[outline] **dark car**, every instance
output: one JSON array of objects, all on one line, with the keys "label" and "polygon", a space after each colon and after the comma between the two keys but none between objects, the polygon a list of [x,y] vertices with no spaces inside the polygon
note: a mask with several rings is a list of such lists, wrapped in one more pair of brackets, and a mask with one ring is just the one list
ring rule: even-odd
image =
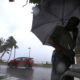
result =
[{"label": "dark car", "polygon": [[21,57],[17,58],[8,62],[8,66],[11,68],[23,67],[27,67],[25,68],[29,67],[33,67],[34,63],[33,62],[33,58],[25,57]]}]

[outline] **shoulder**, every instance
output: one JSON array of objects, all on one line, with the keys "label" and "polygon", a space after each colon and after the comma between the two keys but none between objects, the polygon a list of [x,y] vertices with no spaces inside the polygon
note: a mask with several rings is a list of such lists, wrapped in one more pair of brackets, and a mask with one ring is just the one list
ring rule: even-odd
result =
[{"label": "shoulder", "polygon": [[64,28],[64,26],[58,25],[56,25],[55,28]]},{"label": "shoulder", "polygon": [[62,26],[59,25],[55,26],[54,30],[63,30],[65,28]]}]

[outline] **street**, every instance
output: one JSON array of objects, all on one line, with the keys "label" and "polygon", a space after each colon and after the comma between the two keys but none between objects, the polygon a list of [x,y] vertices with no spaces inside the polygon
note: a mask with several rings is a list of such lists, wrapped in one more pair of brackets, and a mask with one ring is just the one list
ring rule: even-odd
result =
[{"label": "street", "polygon": [[16,68],[18,69],[14,68],[13,69],[6,67],[8,66],[2,65],[0,67],[0,73],[5,74],[6,78],[5,76],[4,79],[1,80],[50,80],[51,74],[51,68],[39,67],[33,67],[32,69],[30,68],[24,69],[26,68]]}]

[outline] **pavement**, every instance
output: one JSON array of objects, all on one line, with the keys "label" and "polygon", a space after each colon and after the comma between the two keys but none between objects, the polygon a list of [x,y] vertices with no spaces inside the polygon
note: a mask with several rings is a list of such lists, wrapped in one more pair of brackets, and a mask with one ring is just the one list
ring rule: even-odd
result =
[{"label": "pavement", "polygon": [[0,73],[0,80],[19,80],[19,78],[13,77],[9,77],[5,74]]},{"label": "pavement", "polygon": [[0,68],[0,75],[2,75],[2,79],[0,76],[0,80],[50,80],[51,74],[51,68],[43,67],[39,67],[33,66],[35,67],[26,69],[24,68],[9,68],[5,65],[1,65]]},{"label": "pavement", "polygon": [[0,73],[0,79],[4,79],[6,76],[6,74],[4,74]]},{"label": "pavement", "polygon": [[[26,80],[27,79],[27,80],[49,80],[50,79],[50,74],[51,74],[51,68],[35,67],[33,69],[27,69],[25,70],[25,69],[10,69],[10,68],[7,68],[7,66],[1,66],[1,72],[0,72],[0,80]],[[78,78],[80,78],[80,64],[79,65],[72,65],[72,66],[70,66],[70,69],[64,73],[64,75],[62,76],[61,80],[63,80],[64,76],[73,76]],[[46,76],[48,76],[46,77]],[[37,74],[38,74],[38,75]],[[37,75],[37,76],[36,75]]]}]

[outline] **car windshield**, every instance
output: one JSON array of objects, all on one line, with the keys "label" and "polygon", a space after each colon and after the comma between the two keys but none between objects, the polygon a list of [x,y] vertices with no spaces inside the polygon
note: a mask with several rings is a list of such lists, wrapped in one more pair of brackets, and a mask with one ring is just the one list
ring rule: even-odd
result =
[{"label": "car windshield", "polygon": [[33,62],[33,59],[30,59],[31,62]]},{"label": "car windshield", "polygon": [[26,61],[28,59],[26,58],[22,58],[22,61]]},{"label": "car windshield", "polygon": [[14,59],[17,61],[21,61],[21,58],[16,58],[18,59]]}]

